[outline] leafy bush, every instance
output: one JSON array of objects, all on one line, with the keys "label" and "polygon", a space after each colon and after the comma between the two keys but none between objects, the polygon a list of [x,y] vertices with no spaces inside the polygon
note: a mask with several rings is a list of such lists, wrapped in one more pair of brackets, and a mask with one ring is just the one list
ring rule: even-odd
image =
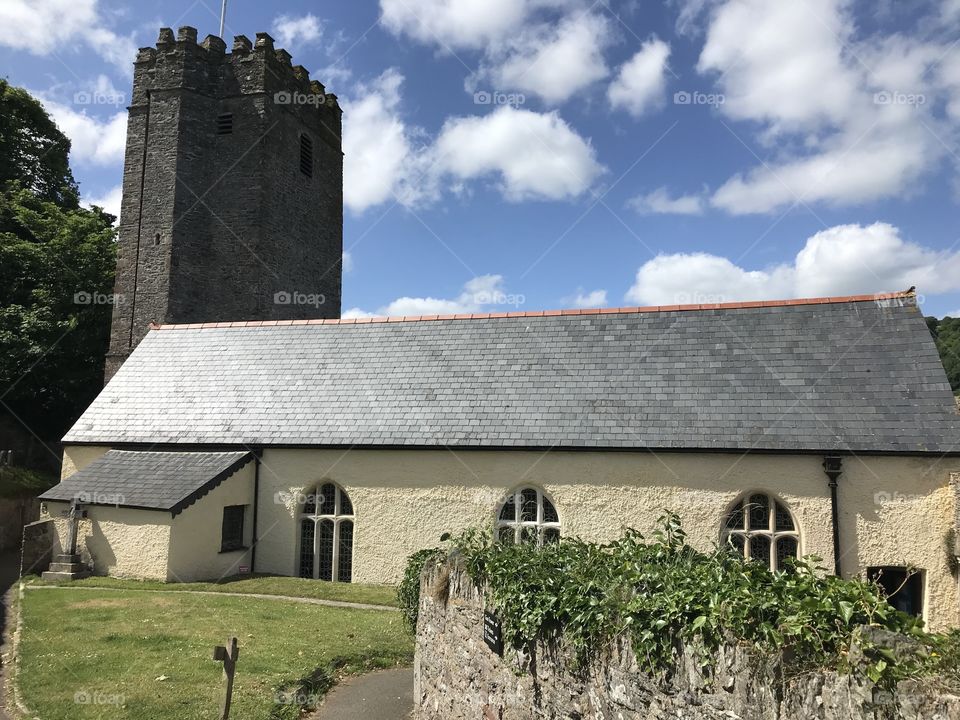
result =
[{"label": "leafy bush", "polygon": [[420,575],[427,561],[442,554],[441,550],[435,548],[421,550],[409,556],[403,577],[397,588],[397,601],[405,624],[409,631],[415,634],[416,630],[419,606],[420,592]]},{"label": "leafy bush", "polygon": [[873,625],[912,637],[922,643],[917,657],[894,658],[882,648],[875,651],[861,638],[860,643],[869,664],[865,671],[876,682],[890,683],[902,678],[941,670],[947,656],[960,657],[959,637],[937,637],[923,632],[922,621],[893,609],[876,584],[821,574],[814,565],[820,558],[797,561],[784,572],[772,572],[763,564],[748,561],[724,548],[705,554],[689,546],[677,515],[665,515],[650,541],[632,529],[614,543],[598,544],[569,539],[542,547],[494,542],[488,533],[470,531],[455,540],[473,580],[487,587],[487,601],[501,616],[505,640],[520,649],[539,639],[564,638],[574,649],[581,664],[603,643],[620,634],[629,634],[640,665],[653,675],[670,669],[678,644],[687,641],[702,649],[705,667],[724,641],[745,641],[762,651],[781,652],[793,670],[817,667],[848,669],[847,655],[862,625]]},{"label": "leafy bush", "polygon": [[951,386],[956,394],[960,396],[960,317],[952,318],[948,316],[940,320],[933,317],[926,318],[927,324],[933,336]]}]

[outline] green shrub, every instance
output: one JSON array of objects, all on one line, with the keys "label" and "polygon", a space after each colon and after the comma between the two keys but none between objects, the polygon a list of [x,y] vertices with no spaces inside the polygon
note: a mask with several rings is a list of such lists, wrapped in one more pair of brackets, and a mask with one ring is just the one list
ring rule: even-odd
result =
[{"label": "green shrub", "polygon": [[892,658],[882,649],[862,648],[870,663],[865,672],[875,681],[889,684],[901,678],[941,671],[960,656],[960,638],[926,634],[920,620],[893,609],[876,584],[826,575],[815,566],[819,557],[796,561],[786,571],[772,572],[763,564],[748,561],[724,548],[705,554],[688,546],[677,514],[666,514],[650,540],[630,529],[622,538],[607,544],[588,543],[571,538],[543,546],[494,542],[489,533],[469,531],[453,542],[464,555],[467,571],[478,585],[486,585],[487,602],[502,618],[504,639],[520,649],[539,639],[564,638],[575,650],[581,664],[606,641],[628,633],[640,665],[653,675],[671,669],[679,643],[696,639],[705,667],[724,641],[746,641],[761,651],[781,652],[793,671],[817,667],[848,669],[847,655],[861,625],[874,625],[919,639],[923,650],[917,658]]},{"label": "green shrub", "polygon": [[420,550],[409,556],[403,577],[397,588],[397,601],[406,627],[412,634],[416,633],[420,593],[420,576],[426,562],[435,557],[439,557],[443,553],[439,548]]}]

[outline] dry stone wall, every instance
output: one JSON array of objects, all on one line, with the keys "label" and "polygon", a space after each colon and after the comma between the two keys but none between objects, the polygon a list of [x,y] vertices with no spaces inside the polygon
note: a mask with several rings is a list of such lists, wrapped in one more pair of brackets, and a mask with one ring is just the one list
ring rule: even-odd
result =
[{"label": "dry stone wall", "polygon": [[[484,598],[461,567],[450,564],[428,565],[423,573],[415,661],[415,720],[659,720],[669,718],[705,720],[960,720],[960,697],[935,693],[912,682],[901,683],[896,692],[884,692],[862,677],[826,672],[811,673],[789,681],[784,679],[778,660],[760,657],[745,647],[734,645],[721,649],[712,672],[701,674],[693,648],[682,648],[674,675],[656,681],[641,670],[627,641],[614,643],[583,671],[574,671],[569,649],[560,644],[539,643],[528,653],[505,648],[503,658],[488,648],[483,638]],[[908,652],[913,641],[882,631],[874,631],[870,640],[888,644],[898,652]]]}]

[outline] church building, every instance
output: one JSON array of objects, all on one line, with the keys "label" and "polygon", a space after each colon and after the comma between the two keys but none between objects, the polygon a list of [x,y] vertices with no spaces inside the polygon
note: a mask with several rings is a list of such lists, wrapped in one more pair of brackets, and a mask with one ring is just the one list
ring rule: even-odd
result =
[{"label": "church building", "polygon": [[[212,35],[198,45],[194,29],[162,30],[156,47],[141,50],[136,63],[125,169],[116,292],[128,300],[115,311],[106,387],[65,437],[62,482],[41,497],[56,527],[56,553],[68,545],[67,507],[77,501],[85,511],[76,541],[83,561],[97,574],[171,581],[214,580],[243,573],[267,573],[341,582],[396,583],[410,554],[468,527],[487,527],[504,541],[553,542],[566,536],[600,541],[615,538],[628,526],[648,533],[666,509],[679,513],[693,545],[705,551],[726,542],[747,558],[779,569],[787,557],[818,555],[828,573],[876,579],[896,592],[895,603],[939,629],[960,624],[957,529],[960,476],[960,414],[913,292],[741,303],[340,320],[342,229],[342,163],[338,101],[262,33],[253,44],[239,35],[230,52]],[[295,292],[324,299],[311,305],[290,302]]]}]

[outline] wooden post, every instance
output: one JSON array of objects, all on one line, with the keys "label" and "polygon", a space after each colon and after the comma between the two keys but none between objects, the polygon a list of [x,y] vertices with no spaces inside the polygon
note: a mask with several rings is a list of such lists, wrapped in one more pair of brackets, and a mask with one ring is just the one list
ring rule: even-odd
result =
[{"label": "wooden post", "polygon": [[228,720],[231,705],[235,668],[238,656],[238,641],[237,637],[233,637],[227,640],[226,646],[217,646],[214,648],[213,659],[216,661],[222,661],[224,674],[226,678],[226,687],[224,699],[222,704],[220,720]]}]

